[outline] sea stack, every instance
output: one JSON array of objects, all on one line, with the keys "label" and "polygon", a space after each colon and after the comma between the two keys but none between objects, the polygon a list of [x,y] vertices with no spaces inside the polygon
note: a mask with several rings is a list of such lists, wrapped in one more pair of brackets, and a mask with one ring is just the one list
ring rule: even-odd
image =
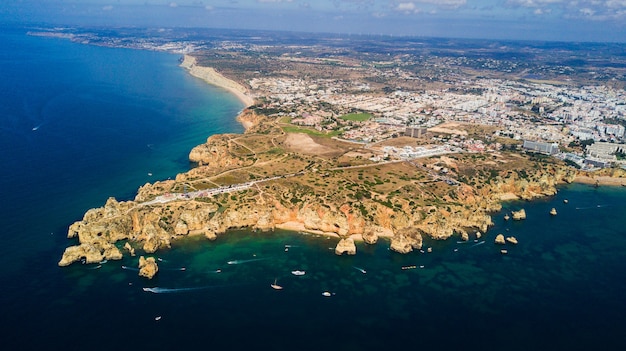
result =
[{"label": "sea stack", "polygon": [[495,239],[495,243],[497,244],[504,245],[505,243],[505,238],[503,234],[498,234]]},{"label": "sea stack", "polygon": [[526,219],[526,213],[524,209],[522,209],[518,211],[512,211],[512,216],[514,220],[522,220]]},{"label": "sea stack", "polygon": [[550,215],[555,216],[557,215],[557,212],[555,208],[552,208],[549,213]]},{"label": "sea stack", "polygon": [[511,236],[512,237],[508,237],[507,236],[506,241],[512,244],[518,244],[518,240],[515,237]]},{"label": "sea stack", "polygon": [[145,257],[140,255],[139,262],[139,271],[138,275],[142,277],[147,277],[145,278],[151,279],[155,276],[158,271],[158,266],[154,257],[143,258]]},{"label": "sea stack", "polygon": [[337,255],[341,255],[345,253],[349,255],[355,255],[356,253],[356,246],[353,239],[349,237],[348,238],[344,238],[339,241],[335,249],[335,254]]}]

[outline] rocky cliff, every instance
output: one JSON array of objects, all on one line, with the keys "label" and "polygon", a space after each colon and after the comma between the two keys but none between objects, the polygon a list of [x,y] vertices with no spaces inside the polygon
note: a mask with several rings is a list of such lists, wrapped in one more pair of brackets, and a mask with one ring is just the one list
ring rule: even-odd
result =
[{"label": "rocky cliff", "polygon": [[[576,174],[563,165],[514,163],[520,156],[511,156],[496,168],[491,161],[484,170],[472,157],[462,155],[428,159],[424,163],[446,162],[451,170],[447,176],[461,180],[456,184],[429,180],[429,173],[411,163],[399,163],[338,167],[339,157],[322,159],[293,152],[283,146],[278,135],[256,134],[247,137],[228,135],[211,136],[206,143],[193,149],[189,158],[200,166],[171,180],[143,185],[133,201],[119,202],[111,198],[102,207],[87,211],[82,220],[70,225],[68,237],[77,239],[79,243],[66,249],[59,264],[63,266],[79,261],[91,263],[122,258],[122,251],[128,254],[136,250],[153,253],[162,248],[170,248],[180,237],[200,235],[212,240],[234,228],[250,228],[265,232],[288,224],[312,232],[333,234],[340,239],[335,250],[337,254],[354,254],[356,250],[352,237],[362,238],[368,244],[375,244],[381,236],[390,238],[390,249],[402,253],[422,248],[423,235],[439,241],[456,235],[466,239],[469,233],[486,232],[493,223],[490,214],[500,209],[502,199],[506,194],[525,199],[555,194],[557,183],[571,181]],[[232,191],[230,186],[223,186],[220,192],[203,195],[203,191],[214,189],[216,184],[227,182],[249,185]],[[265,176],[267,180],[249,183]]]}]

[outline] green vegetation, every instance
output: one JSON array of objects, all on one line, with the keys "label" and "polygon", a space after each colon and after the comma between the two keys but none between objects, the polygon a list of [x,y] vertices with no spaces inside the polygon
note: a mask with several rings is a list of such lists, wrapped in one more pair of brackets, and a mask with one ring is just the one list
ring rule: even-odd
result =
[{"label": "green vegetation", "polygon": [[344,120],[351,121],[363,122],[369,120],[372,116],[371,114],[367,113],[350,113],[339,117]]}]

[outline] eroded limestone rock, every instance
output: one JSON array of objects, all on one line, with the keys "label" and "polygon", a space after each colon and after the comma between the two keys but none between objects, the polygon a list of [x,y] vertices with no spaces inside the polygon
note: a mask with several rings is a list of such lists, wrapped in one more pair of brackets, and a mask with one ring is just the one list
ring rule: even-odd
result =
[{"label": "eroded limestone rock", "polygon": [[503,245],[507,242],[505,242],[505,238],[503,234],[498,234],[495,239],[495,243],[498,244]]},{"label": "eroded limestone rock", "polygon": [[349,237],[350,238],[344,238],[339,241],[335,249],[335,254],[340,255],[344,254],[345,253],[349,255],[355,255],[356,253],[356,246],[353,239]]},{"label": "eroded limestone rock", "polygon": [[146,258],[144,256],[140,256],[139,261],[139,266],[138,264],[139,271],[138,275],[146,278],[151,279],[155,276],[158,271],[158,266],[154,257],[150,257]]},{"label": "eroded limestone rock", "polygon": [[518,211],[512,211],[512,218],[515,220],[522,220],[526,219],[526,213],[524,209],[522,209]]}]

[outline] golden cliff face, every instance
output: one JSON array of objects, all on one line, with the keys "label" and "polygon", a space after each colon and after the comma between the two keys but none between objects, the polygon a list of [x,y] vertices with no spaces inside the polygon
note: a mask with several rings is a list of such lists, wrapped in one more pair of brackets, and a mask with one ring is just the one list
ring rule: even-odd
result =
[{"label": "golden cliff face", "polygon": [[[68,238],[78,238],[78,243],[66,249],[58,265],[63,266],[79,261],[88,263],[119,259],[135,250],[151,253],[170,247],[181,237],[200,235],[212,240],[232,229],[245,227],[265,232],[280,227],[332,234],[340,238],[336,254],[355,254],[354,237],[372,245],[381,237],[390,237],[390,249],[403,253],[422,248],[423,234],[439,241],[458,234],[462,239],[477,231],[485,233],[492,224],[490,213],[500,210],[502,198],[530,199],[554,194],[559,183],[572,181],[576,174],[561,164],[531,162],[519,155],[493,155],[494,161],[481,163],[475,155],[449,155],[445,157],[420,160],[421,164],[402,162],[379,164],[343,157],[342,152],[353,152],[353,146],[339,143],[324,145],[325,157],[300,154],[287,146],[282,135],[253,133],[242,135],[229,134],[213,136],[190,152],[190,159],[201,165],[175,179],[142,185],[134,201],[120,202],[110,198],[103,207],[87,211],[82,220],[70,225]],[[450,170],[445,176],[458,182],[444,182],[431,165],[446,162]],[[311,146],[311,140],[307,140],[307,151]]]}]

